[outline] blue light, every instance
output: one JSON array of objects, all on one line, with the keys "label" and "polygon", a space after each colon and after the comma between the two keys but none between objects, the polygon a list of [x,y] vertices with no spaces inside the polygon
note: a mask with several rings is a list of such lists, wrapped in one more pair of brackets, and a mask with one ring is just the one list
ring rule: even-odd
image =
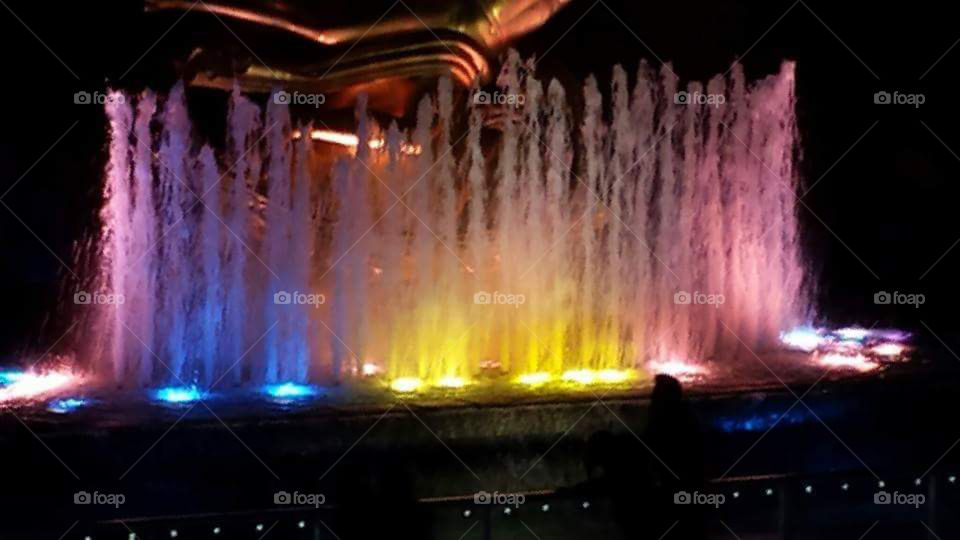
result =
[{"label": "blue light", "polygon": [[25,374],[25,372],[21,370],[5,370],[0,372],[0,384],[5,385],[14,383],[23,378]]},{"label": "blue light", "polygon": [[187,387],[168,387],[160,389],[155,392],[155,398],[165,402],[178,404],[181,403],[187,403],[200,400],[206,398],[206,393],[195,386]]},{"label": "blue light", "polygon": [[286,383],[267,385],[263,387],[263,391],[270,396],[274,398],[287,399],[293,399],[313,397],[319,393],[319,389],[313,386],[294,383],[292,382],[286,382]]},{"label": "blue light", "polygon": [[53,401],[49,403],[47,410],[54,413],[64,414],[72,412],[79,408],[89,404],[89,400],[82,398],[67,398]]}]

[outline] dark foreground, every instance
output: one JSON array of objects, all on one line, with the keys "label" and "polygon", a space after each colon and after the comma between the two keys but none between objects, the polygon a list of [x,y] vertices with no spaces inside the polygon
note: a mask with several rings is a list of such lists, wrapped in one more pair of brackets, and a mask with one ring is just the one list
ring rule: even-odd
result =
[{"label": "dark foreground", "polygon": [[[954,511],[960,499],[960,457],[952,452],[960,436],[960,423],[954,414],[960,374],[948,365],[935,369],[916,365],[865,377],[827,377],[798,384],[693,392],[688,399],[703,431],[701,453],[686,447],[700,440],[680,428],[650,432],[651,398],[600,393],[572,399],[505,406],[483,405],[432,406],[402,399],[382,407],[316,410],[298,414],[230,415],[230,403],[198,404],[146,415],[134,423],[80,415],[55,418],[21,411],[1,416],[0,427],[4,461],[0,538],[366,538],[374,535],[399,538],[693,538],[698,527],[685,526],[694,519],[710,538],[957,538],[960,526]],[[674,483],[671,476],[688,474],[691,454],[699,457],[704,482]],[[684,495],[709,504],[684,506]]]}]

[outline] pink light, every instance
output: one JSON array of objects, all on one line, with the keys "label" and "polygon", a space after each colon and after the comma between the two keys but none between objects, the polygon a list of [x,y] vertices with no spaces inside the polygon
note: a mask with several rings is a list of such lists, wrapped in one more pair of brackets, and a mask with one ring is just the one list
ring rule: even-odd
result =
[{"label": "pink light", "polygon": [[44,373],[25,373],[13,383],[0,389],[0,403],[23,400],[29,400],[42,397],[63,389],[69,386],[73,386],[80,382],[80,378],[68,371],[53,371]]},{"label": "pink light", "polygon": [[665,361],[654,361],[647,364],[648,370],[653,374],[663,374],[671,376],[681,381],[688,381],[696,379],[706,374],[707,370],[704,367],[679,360],[669,360]]},{"label": "pink light", "polygon": [[862,354],[852,354],[828,353],[818,357],[818,362],[822,365],[832,368],[851,369],[862,372],[867,372],[877,369],[879,365],[869,360]]},{"label": "pink light", "polygon": [[875,346],[870,349],[871,353],[878,356],[889,357],[897,357],[903,354],[907,349],[905,346],[898,343],[887,342]]}]

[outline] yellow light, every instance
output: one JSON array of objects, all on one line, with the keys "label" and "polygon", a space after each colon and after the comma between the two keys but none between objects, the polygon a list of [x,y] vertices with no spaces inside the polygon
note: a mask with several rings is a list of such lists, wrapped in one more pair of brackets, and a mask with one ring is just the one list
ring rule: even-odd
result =
[{"label": "yellow light", "polygon": [[460,377],[452,376],[445,376],[436,381],[436,386],[446,388],[459,388],[463,387],[467,384],[466,380]]},{"label": "yellow light", "polygon": [[605,369],[607,370],[602,370],[597,373],[597,377],[600,382],[612,384],[623,382],[634,377],[634,373],[630,370],[623,370]]},{"label": "yellow light", "polygon": [[550,382],[551,376],[548,372],[534,372],[520,375],[517,380],[519,383],[531,386],[537,386]]},{"label": "yellow light", "polygon": [[596,374],[593,370],[585,369],[579,370],[571,370],[564,373],[562,377],[564,381],[574,382],[582,384],[591,384],[595,382]]},{"label": "yellow light", "polygon": [[393,391],[407,393],[417,391],[420,387],[422,383],[419,378],[411,377],[404,377],[393,380],[390,386]]},{"label": "yellow light", "polygon": [[311,132],[311,139],[319,141],[328,142],[338,144],[345,146],[357,146],[358,142],[358,138],[355,134],[326,130],[316,129]]},{"label": "yellow light", "polygon": [[363,364],[362,368],[362,372],[364,376],[373,376],[378,374],[381,370],[377,364],[368,362],[368,363]]}]

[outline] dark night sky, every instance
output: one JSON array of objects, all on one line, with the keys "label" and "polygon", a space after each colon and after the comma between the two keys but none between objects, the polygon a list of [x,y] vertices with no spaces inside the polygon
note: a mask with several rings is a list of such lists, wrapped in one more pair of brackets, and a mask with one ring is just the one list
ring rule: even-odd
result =
[{"label": "dark night sky", "polygon": [[[522,53],[539,56],[538,73],[572,81],[594,71],[604,84],[614,63],[623,63],[631,72],[639,59],[671,61],[680,78],[705,80],[742,56],[749,79],[774,72],[783,58],[798,61],[798,114],[804,145],[803,176],[817,187],[804,199],[811,211],[802,211],[806,233],[810,238],[810,259],[819,274],[821,310],[840,320],[880,321],[922,328],[925,323],[943,338],[952,333],[954,305],[960,300],[955,284],[960,268],[960,244],[947,252],[960,237],[957,212],[960,149],[953,79],[960,61],[960,30],[940,2],[915,2],[894,5],[810,0],[805,3],[716,1],[648,2],[576,0],[546,26],[517,44]],[[16,215],[0,206],[0,247],[5,258],[0,275],[0,293],[6,305],[0,311],[0,351],[6,352],[33,339],[43,317],[54,301],[63,269],[45,245],[67,264],[71,264],[71,246],[89,223],[103,165],[104,119],[97,107],[73,105],[74,91],[102,89],[108,79],[115,81],[136,63],[122,83],[136,86],[148,81],[169,81],[170,74],[158,68],[164,58],[183,49],[182,35],[172,32],[151,49],[173,21],[141,14],[139,2],[42,2],[5,0],[7,8],[0,7],[0,35],[4,41],[4,128],[0,134],[0,186],[3,192],[26,173],[2,200]],[[877,290],[925,293],[928,302],[919,309],[872,305]],[[919,107],[873,104],[873,94],[881,90],[924,94],[927,103]],[[48,155],[44,152],[73,126]],[[192,29],[186,21],[178,32]]]}]

